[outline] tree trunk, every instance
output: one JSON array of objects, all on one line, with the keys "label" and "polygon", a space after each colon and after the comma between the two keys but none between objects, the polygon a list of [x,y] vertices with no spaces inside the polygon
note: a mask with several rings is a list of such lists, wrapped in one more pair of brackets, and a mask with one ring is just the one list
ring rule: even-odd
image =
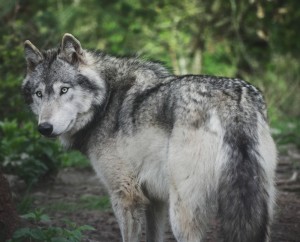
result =
[{"label": "tree trunk", "polygon": [[0,171],[0,241],[5,241],[9,239],[12,235],[18,223],[19,219],[19,218],[12,200],[12,197],[8,181],[7,180],[4,176],[1,170]]}]

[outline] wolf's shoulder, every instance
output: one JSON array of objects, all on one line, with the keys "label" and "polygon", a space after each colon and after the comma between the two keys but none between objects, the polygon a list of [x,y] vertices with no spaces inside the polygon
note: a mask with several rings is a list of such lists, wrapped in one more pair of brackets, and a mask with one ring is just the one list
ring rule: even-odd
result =
[{"label": "wolf's shoulder", "polygon": [[170,71],[161,63],[157,61],[149,61],[142,58],[138,56],[113,56],[106,53],[96,51],[98,52],[88,52],[97,60],[96,65],[99,71],[105,72],[108,74],[112,74],[112,71],[115,75],[114,78],[119,78],[124,77],[135,74],[137,72],[153,72],[154,75],[159,78],[165,77],[170,75]]}]

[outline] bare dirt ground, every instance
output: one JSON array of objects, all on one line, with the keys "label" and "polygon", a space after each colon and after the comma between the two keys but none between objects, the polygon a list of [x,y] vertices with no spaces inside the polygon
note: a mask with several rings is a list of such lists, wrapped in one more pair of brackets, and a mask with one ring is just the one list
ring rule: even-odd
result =
[{"label": "bare dirt ground", "polygon": [[[75,204],[82,200],[82,197],[107,197],[106,192],[91,169],[79,169],[69,168],[64,170],[60,171],[54,183],[46,185],[42,185],[32,190],[30,194],[34,199],[33,206],[38,208],[45,207],[44,212],[50,216],[52,220],[52,225],[64,226],[63,219],[66,218],[80,225],[88,225],[93,226],[96,230],[85,232],[85,241],[96,242],[112,242],[121,241],[120,232],[115,218],[112,211],[109,207],[104,208],[91,206],[86,208],[80,208],[69,209]],[[300,241],[300,181],[298,174],[300,175],[300,156],[299,152],[294,150],[285,155],[280,157],[277,172],[278,196],[275,218],[271,233],[271,242],[293,242]],[[218,236],[218,226],[217,222],[212,222],[212,226],[208,230],[205,242],[211,242],[222,241]],[[169,226],[167,226],[165,238],[167,242],[175,241],[170,230]],[[16,190],[15,194],[19,193]]]}]

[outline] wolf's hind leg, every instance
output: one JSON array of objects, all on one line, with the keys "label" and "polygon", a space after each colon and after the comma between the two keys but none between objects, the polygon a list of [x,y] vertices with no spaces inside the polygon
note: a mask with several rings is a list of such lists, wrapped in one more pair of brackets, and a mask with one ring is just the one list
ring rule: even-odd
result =
[{"label": "wolf's hind leg", "polygon": [[212,113],[207,128],[193,128],[181,126],[174,128],[169,144],[169,161],[170,205],[170,219],[174,235],[181,242],[200,242],[206,230],[207,224],[211,217],[214,209],[217,184],[217,178],[219,174],[219,167],[222,162],[219,156],[221,127],[217,116]]},{"label": "wolf's hind leg", "polygon": [[146,234],[147,242],[163,242],[164,232],[165,222],[167,214],[166,213],[166,204],[162,202],[155,201],[151,201],[151,203],[147,206],[146,213]]},{"label": "wolf's hind leg", "polygon": [[209,209],[203,200],[202,205],[199,201],[188,201],[188,198],[183,197],[179,195],[179,194],[175,192],[171,192],[170,197],[170,221],[174,235],[178,241],[183,242],[200,242],[204,235],[207,227],[207,223],[209,219],[208,212]]},{"label": "wolf's hind leg", "polygon": [[144,219],[144,212],[147,204],[147,200],[134,185],[128,183],[126,187],[122,187],[117,191],[116,191],[111,194],[111,198],[112,206],[120,228],[123,240],[123,242],[139,242],[141,235],[141,230]]}]

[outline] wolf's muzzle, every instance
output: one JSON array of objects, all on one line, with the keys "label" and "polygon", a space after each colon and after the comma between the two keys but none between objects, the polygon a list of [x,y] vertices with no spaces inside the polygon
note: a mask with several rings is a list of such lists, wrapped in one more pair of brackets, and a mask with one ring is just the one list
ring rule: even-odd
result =
[{"label": "wolf's muzzle", "polygon": [[53,126],[49,123],[45,122],[46,123],[42,123],[38,125],[38,130],[41,134],[45,136],[49,136],[51,135],[53,130]]}]

